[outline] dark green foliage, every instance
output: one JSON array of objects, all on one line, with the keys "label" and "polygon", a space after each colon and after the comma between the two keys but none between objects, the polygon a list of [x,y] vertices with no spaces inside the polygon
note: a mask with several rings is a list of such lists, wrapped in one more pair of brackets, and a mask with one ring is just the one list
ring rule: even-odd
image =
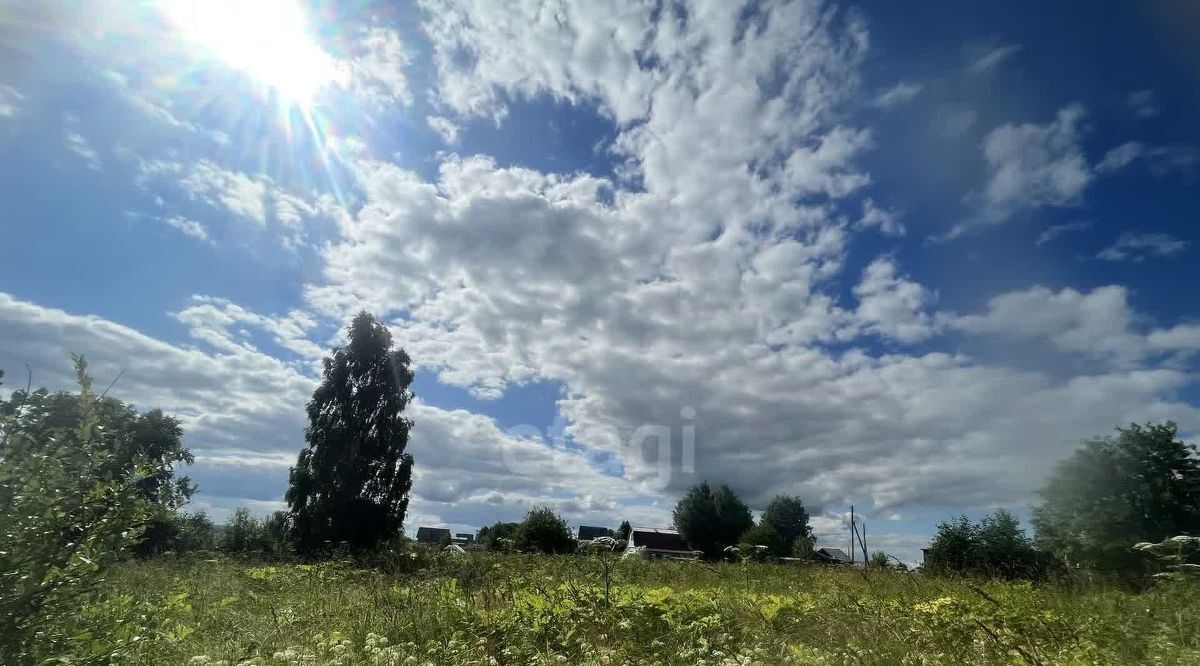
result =
[{"label": "dark green foliage", "polygon": [[[782,537],[771,524],[761,522],[752,527],[741,536],[738,547],[747,546],[766,546],[768,554],[779,556],[777,550],[784,542]],[[785,548],[783,556],[788,554]]]},{"label": "dark green foliage", "polygon": [[1117,429],[1117,436],[1088,441],[1068,459],[1060,463],[1041,493],[1043,502],[1032,515],[1039,544],[1071,564],[1082,564],[1102,571],[1131,572],[1142,570],[1145,558],[1130,548],[1137,542],[1158,542],[1176,535],[1200,535],[1200,466],[1195,447],[1177,440],[1177,425],[1172,422]]},{"label": "dark green foliage", "polygon": [[760,528],[757,534],[759,541],[754,542],[768,546],[772,554],[780,557],[791,556],[797,539],[810,536],[809,516],[800,498],[780,495],[772,499],[760,520]]},{"label": "dark green foliage", "polygon": [[0,664],[42,663],[62,656],[84,631],[90,644],[112,657],[120,652],[124,634],[137,625],[118,627],[109,624],[81,625],[81,610],[101,599],[100,588],[109,565],[129,556],[154,508],[144,479],[162,478],[167,461],[133,453],[128,430],[104,427],[104,403],[94,396],[85,360],[76,356],[76,374],[81,392],[70,401],[75,407],[73,420],[56,409],[62,400],[43,391],[17,391],[0,404],[0,646]]},{"label": "dark green foliage", "polygon": [[523,552],[533,552],[551,554],[569,553],[575,551],[575,543],[565,521],[552,510],[546,507],[532,509],[520,524],[516,533],[516,547]]},{"label": "dark green foliage", "polygon": [[242,556],[281,556],[288,550],[289,518],[286,512],[276,512],[265,518],[257,518],[243,507],[235,510],[222,530],[219,549],[231,555]]},{"label": "dark green foliage", "polygon": [[178,553],[191,553],[209,551],[215,549],[217,544],[215,526],[211,520],[205,512],[178,513],[172,522],[176,531],[172,550]]},{"label": "dark green foliage", "polygon": [[345,543],[355,548],[368,548],[401,532],[409,498],[413,460],[405,451],[412,423],[401,414],[412,399],[410,360],[403,350],[392,350],[392,338],[386,328],[364,311],[355,317],[348,329],[348,345],[334,349],[323,361],[323,380],[307,406],[309,425],[306,431],[306,445],[291,473],[287,498],[297,548],[306,553]]},{"label": "dark green foliage", "polygon": [[614,538],[624,541],[628,541],[630,535],[632,530],[632,527],[629,521],[622,521],[615,533]]},{"label": "dark green foliage", "polygon": [[250,514],[248,509],[243,507],[236,509],[224,527],[221,539],[221,551],[232,554],[249,554],[262,552],[265,542],[265,531],[261,522]]},{"label": "dark green foliage", "polygon": [[[152,514],[134,551],[135,556],[146,557],[172,549],[176,533],[173,517],[175,512],[189,501],[196,488],[189,478],[175,476],[175,464],[191,465],[194,460],[192,453],[182,445],[182,429],[179,421],[157,409],[142,413],[120,400],[105,396],[92,396],[86,410],[96,422],[96,432],[104,434],[97,441],[107,452],[104,473],[116,477],[127,474],[137,460],[152,461],[152,469],[133,480],[134,485],[148,501]],[[31,431],[50,432],[70,428],[79,423],[83,415],[80,395],[63,392],[51,394],[38,391],[38,399],[25,404],[22,419]]]},{"label": "dark green foliage", "polygon": [[971,573],[1004,578],[1042,578],[1051,570],[1053,562],[1052,558],[1036,548],[1020,527],[1018,520],[1007,511],[1001,509],[974,524],[964,515],[955,520],[939,524],[937,533],[926,553],[925,568],[936,573]]},{"label": "dark green foliage", "polygon": [[490,526],[481,528],[478,535],[478,542],[484,549],[496,551],[511,551],[515,546],[517,533],[521,524],[516,522],[498,522]]},{"label": "dark green foliage", "polygon": [[814,553],[816,540],[815,537],[809,536],[805,537],[799,537],[793,542],[792,547],[791,556],[804,560],[811,559]]},{"label": "dark green foliage", "polygon": [[880,568],[885,568],[889,566],[889,557],[885,551],[876,551],[871,554],[869,562],[870,566]]},{"label": "dark green foliage", "polygon": [[736,544],[738,540],[753,524],[750,509],[727,486],[721,485],[715,493],[705,481],[692,488],[678,503],[673,513],[674,526],[694,549],[702,551],[707,558],[714,559],[720,556],[724,548]]}]

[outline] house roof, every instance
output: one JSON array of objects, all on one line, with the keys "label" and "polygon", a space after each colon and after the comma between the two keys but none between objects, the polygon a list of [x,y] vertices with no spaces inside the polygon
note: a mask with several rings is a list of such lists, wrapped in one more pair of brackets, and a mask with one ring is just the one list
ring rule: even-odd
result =
[{"label": "house roof", "polygon": [[613,530],[607,527],[587,526],[580,526],[578,529],[578,540],[590,540],[604,536],[613,536]]},{"label": "house roof", "polygon": [[850,562],[851,560],[849,556],[845,552],[838,548],[820,548],[814,552],[819,556],[832,560],[840,562]]},{"label": "house roof", "polygon": [[673,551],[691,553],[687,543],[677,531],[665,528],[633,527],[631,531],[629,543],[630,547],[643,547],[653,550]]},{"label": "house roof", "polygon": [[419,527],[416,534],[416,541],[423,543],[439,543],[442,539],[451,537],[450,530],[445,528]]}]

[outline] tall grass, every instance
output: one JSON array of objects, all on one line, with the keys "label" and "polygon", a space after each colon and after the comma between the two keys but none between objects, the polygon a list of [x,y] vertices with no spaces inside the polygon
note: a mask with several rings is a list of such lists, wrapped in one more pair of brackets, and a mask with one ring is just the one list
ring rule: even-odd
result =
[{"label": "tall grass", "polygon": [[1200,585],[1184,582],[1158,586],[1140,594],[1099,586],[1082,588],[966,579],[954,580],[891,572],[757,564],[715,565],[691,562],[613,562],[599,558],[475,554],[432,559],[417,568],[396,566],[391,572],[339,564],[263,566],[214,561],[161,561],[123,565],[112,578],[113,591],[149,604],[174,598],[170,621],[178,629],[142,646],[133,663],[371,664],[1019,664],[1200,664]]}]

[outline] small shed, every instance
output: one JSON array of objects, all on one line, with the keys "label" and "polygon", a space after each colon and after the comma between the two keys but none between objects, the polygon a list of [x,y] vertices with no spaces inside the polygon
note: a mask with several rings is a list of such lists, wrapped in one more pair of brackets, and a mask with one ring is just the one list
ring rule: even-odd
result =
[{"label": "small shed", "polygon": [[438,545],[444,540],[451,540],[451,534],[450,530],[445,528],[419,527],[416,534],[417,543]]},{"label": "small shed", "polygon": [[581,541],[590,541],[596,538],[603,537],[612,537],[614,533],[612,529],[606,527],[588,526],[581,525],[578,529],[577,539]]}]

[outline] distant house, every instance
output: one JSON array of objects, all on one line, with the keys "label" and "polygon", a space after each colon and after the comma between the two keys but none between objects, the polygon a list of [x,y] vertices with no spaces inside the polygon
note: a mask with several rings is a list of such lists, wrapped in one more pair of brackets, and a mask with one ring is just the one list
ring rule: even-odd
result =
[{"label": "distant house", "polygon": [[611,529],[606,527],[586,526],[579,526],[577,538],[581,541],[589,541],[599,537],[612,537],[615,532]]},{"label": "distant house", "polygon": [[440,544],[443,540],[447,540],[451,539],[451,533],[449,529],[443,528],[419,527],[416,534],[416,541],[423,544],[431,544],[435,545]]},{"label": "distant house", "polygon": [[851,558],[845,552],[838,548],[820,548],[813,552],[813,558],[817,561],[832,564],[851,564]]},{"label": "distant house", "polygon": [[473,544],[475,540],[475,535],[471,533],[455,533],[453,538],[452,543],[461,547],[465,547]]},{"label": "distant house", "polygon": [[649,558],[695,558],[696,554],[677,531],[665,528],[633,527],[628,542],[627,553],[637,553]]}]

